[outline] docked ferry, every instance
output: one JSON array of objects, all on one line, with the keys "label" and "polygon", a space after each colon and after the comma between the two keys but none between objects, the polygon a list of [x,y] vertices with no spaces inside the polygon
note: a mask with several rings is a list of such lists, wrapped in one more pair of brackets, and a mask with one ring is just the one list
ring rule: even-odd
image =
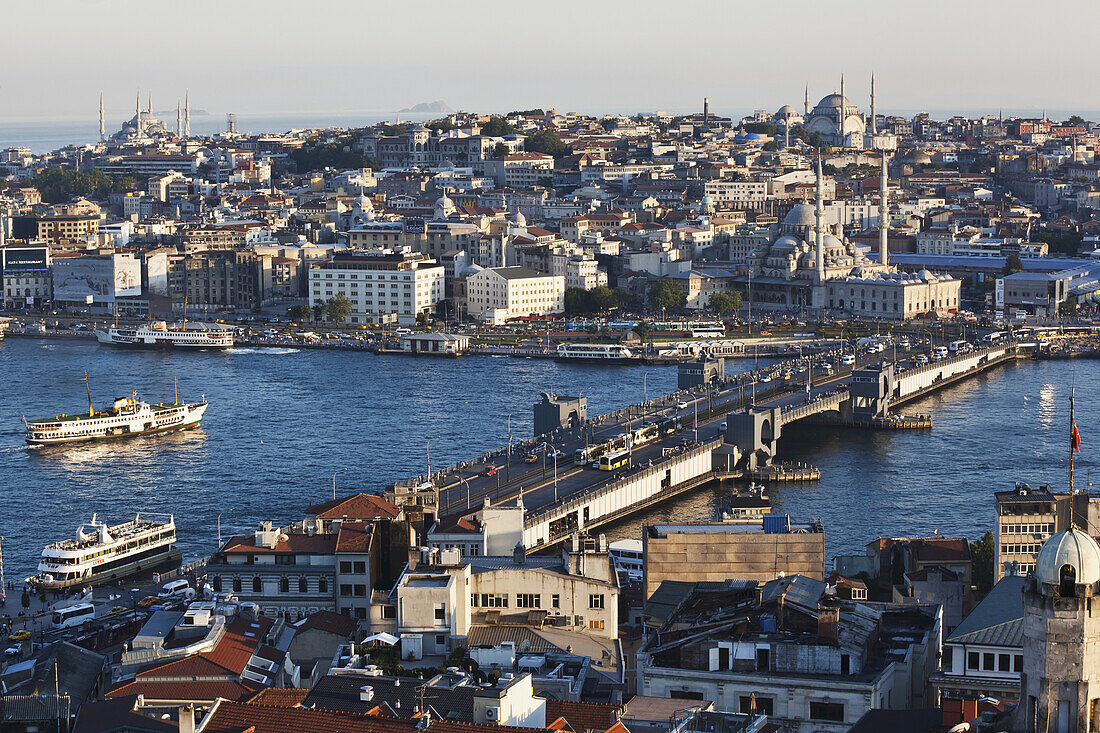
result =
[{"label": "docked ferry", "polygon": [[8,328],[10,323],[10,319],[0,317],[0,341],[2,341],[4,337],[6,329]]},{"label": "docked ferry", "polygon": [[556,355],[557,360],[576,360],[609,362],[616,363],[636,360],[636,355],[629,349],[619,344],[597,344],[575,343],[564,343],[557,346]]},{"label": "docked ferry", "polygon": [[[96,411],[92,406],[89,389],[89,409],[87,414],[73,415],[62,415],[44,419],[26,420],[26,442],[35,445],[48,445],[127,437],[177,431],[199,426],[208,402],[183,403],[175,402],[171,404],[150,404],[139,400],[133,392],[131,397],[116,399],[111,408]],[[84,380],[87,385],[86,374]]]},{"label": "docked ferry", "polygon": [[218,325],[195,323],[169,324],[163,321],[158,321],[147,325],[136,327],[113,327],[95,330],[96,338],[100,343],[114,345],[136,347],[205,348],[228,348],[234,346],[234,332],[232,328]]},{"label": "docked ferry", "polygon": [[75,538],[52,543],[43,549],[37,574],[25,580],[29,584],[47,590],[59,590],[71,587],[83,587],[112,581],[181,560],[181,551],[175,547],[176,534],[173,516],[160,514],[137,514],[133,520],[114,526],[108,526],[93,515],[91,522],[78,526]]}]

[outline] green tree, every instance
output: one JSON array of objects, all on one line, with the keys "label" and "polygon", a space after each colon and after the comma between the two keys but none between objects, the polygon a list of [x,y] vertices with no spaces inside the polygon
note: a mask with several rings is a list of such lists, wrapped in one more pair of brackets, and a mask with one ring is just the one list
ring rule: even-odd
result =
[{"label": "green tree", "polygon": [[647,321],[642,321],[634,326],[633,330],[643,342],[647,340],[653,329]]},{"label": "green tree", "polygon": [[559,138],[557,134],[549,130],[544,130],[529,136],[525,139],[524,147],[526,151],[550,155],[556,158],[560,157],[566,154],[568,149],[564,142]]},{"label": "green tree", "polygon": [[518,132],[517,128],[502,117],[494,116],[481,128],[481,134],[493,137],[510,135]]},{"label": "green tree", "polygon": [[1071,116],[1066,120],[1064,124],[1068,126],[1074,126],[1083,125],[1086,121],[1080,116],[1075,114]]},{"label": "green tree", "polygon": [[494,149],[493,156],[495,158],[501,158],[509,154],[509,148],[505,143],[501,142],[496,145]]},{"label": "green tree", "polygon": [[32,182],[46,203],[64,203],[76,197],[86,197],[96,199],[106,199],[111,192],[123,192],[131,190],[137,185],[137,179],[129,176],[117,177],[109,176],[99,169],[82,172],[70,169],[58,168],[46,168]]},{"label": "green tree", "polygon": [[342,293],[337,293],[334,297],[326,301],[324,308],[325,313],[332,322],[342,323],[350,314],[352,310],[352,302]]},{"label": "green tree", "polygon": [[1018,254],[1014,253],[1010,253],[1006,259],[1006,263],[1003,269],[1003,275],[1009,275],[1024,271],[1024,266]]},{"label": "green tree", "polygon": [[778,127],[774,124],[770,123],[748,123],[743,126],[745,132],[771,136],[777,135]]},{"label": "green tree", "polygon": [[709,300],[708,306],[710,310],[719,315],[726,315],[738,311],[741,306],[741,296],[739,292],[735,291],[731,292],[719,292],[712,294]]},{"label": "green tree", "polygon": [[1078,304],[1076,300],[1066,300],[1061,303],[1059,307],[1059,312],[1063,315],[1071,316],[1076,315],[1078,308]]},{"label": "green tree", "polygon": [[378,161],[373,158],[366,156],[350,148],[354,141],[342,141],[335,143],[325,144],[318,142],[307,144],[291,152],[288,157],[299,173],[304,173],[325,168],[342,169],[367,168],[379,168]]},{"label": "green tree", "polygon": [[762,151],[773,152],[779,149],[778,143],[773,140],[765,143],[762,147]]},{"label": "green tree", "polygon": [[647,299],[651,307],[662,312],[685,305],[686,301],[686,294],[683,287],[679,282],[669,279],[663,279],[651,285],[647,294]]},{"label": "green tree", "polygon": [[324,317],[325,311],[325,303],[318,302],[312,306],[313,317],[315,321],[320,321]]},{"label": "green tree", "polygon": [[979,541],[970,543],[970,547],[972,559],[972,580],[981,592],[987,592],[992,588],[994,575],[994,539],[992,533],[987,531]]},{"label": "green tree", "polygon": [[416,323],[418,327],[426,328],[431,325],[431,316],[428,312],[422,311],[417,314],[416,319]]},{"label": "green tree", "polygon": [[508,115],[508,117],[519,116],[536,116],[540,117],[545,116],[545,111],[541,108],[532,108],[534,109],[512,111]]},{"label": "green tree", "polygon": [[287,311],[288,318],[294,321],[304,321],[309,319],[312,315],[312,311],[308,305],[303,304],[299,304],[289,308]]},{"label": "green tree", "polygon": [[426,123],[426,127],[435,131],[438,133],[447,132],[455,129],[455,125],[448,119],[441,119],[435,120]]},{"label": "green tree", "polygon": [[396,136],[401,135],[407,132],[407,127],[403,124],[383,124],[381,127],[381,134],[385,136]]}]

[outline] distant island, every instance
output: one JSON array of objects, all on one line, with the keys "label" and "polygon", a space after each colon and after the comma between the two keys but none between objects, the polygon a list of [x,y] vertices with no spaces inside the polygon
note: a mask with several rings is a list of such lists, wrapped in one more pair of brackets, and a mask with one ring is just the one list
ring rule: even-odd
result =
[{"label": "distant island", "polygon": [[412,107],[399,110],[399,114],[418,114],[422,113],[439,114],[449,114],[456,111],[443,101],[438,101],[419,103]]}]

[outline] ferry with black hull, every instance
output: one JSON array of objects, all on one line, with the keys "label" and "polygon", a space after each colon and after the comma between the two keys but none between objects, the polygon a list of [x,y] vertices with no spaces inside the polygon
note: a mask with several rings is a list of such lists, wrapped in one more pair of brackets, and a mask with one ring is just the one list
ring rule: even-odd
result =
[{"label": "ferry with black hull", "polygon": [[181,551],[175,546],[176,530],[172,514],[136,514],[134,519],[111,527],[93,516],[91,521],[78,527],[75,538],[52,543],[43,549],[37,574],[26,579],[27,584],[46,590],[61,590],[112,582],[138,573],[181,561]]},{"label": "ferry with black hull", "polygon": [[[198,427],[207,407],[207,402],[181,403],[176,392],[175,402],[151,404],[139,400],[135,392],[129,397],[116,399],[110,408],[97,410],[93,407],[88,386],[88,414],[70,415],[63,414],[52,418],[24,420],[26,427],[26,443],[33,445],[52,445],[121,438],[172,432]],[[88,385],[87,373],[82,380]]]}]

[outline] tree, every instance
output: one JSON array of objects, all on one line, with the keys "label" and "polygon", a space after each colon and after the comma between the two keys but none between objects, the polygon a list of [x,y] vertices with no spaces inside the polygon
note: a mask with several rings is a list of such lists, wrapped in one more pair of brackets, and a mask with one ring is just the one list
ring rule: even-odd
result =
[{"label": "tree", "polygon": [[1009,275],[1024,271],[1024,266],[1018,254],[1014,253],[1010,253],[1006,259],[1006,263],[1003,269],[1003,275]]},{"label": "tree", "polygon": [[431,121],[426,124],[426,127],[435,131],[438,133],[447,132],[455,129],[455,125],[448,119],[439,119]]},{"label": "tree", "polygon": [[525,139],[524,147],[526,151],[550,155],[556,158],[565,155],[567,151],[567,147],[557,134],[549,130],[544,130],[529,136]]},{"label": "tree", "polygon": [[341,323],[349,316],[352,310],[352,303],[343,293],[339,293],[327,301],[324,306],[324,311],[331,321]]},{"label": "tree", "polygon": [[1065,315],[1072,316],[1076,315],[1078,308],[1078,304],[1076,300],[1067,300],[1060,303],[1059,310],[1060,314]]},{"label": "tree", "polygon": [[417,314],[416,319],[416,323],[418,327],[426,327],[430,326],[431,322],[431,316],[427,311],[422,311]]},{"label": "tree", "polygon": [[312,306],[312,309],[314,320],[319,321],[324,317],[325,311],[325,303],[318,302]]},{"label": "tree", "polygon": [[403,124],[383,124],[381,127],[381,134],[385,136],[394,136],[401,135],[407,132],[407,127]]},{"label": "tree", "polygon": [[493,156],[495,158],[501,158],[509,154],[509,148],[505,143],[501,142],[496,145],[494,149]]},{"label": "tree", "polygon": [[773,140],[765,143],[762,147],[762,151],[773,152],[779,149],[778,143]]},{"label": "tree", "polygon": [[972,559],[972,580],[981,592],[987,592],[992,588],[994,575],[994,539],[992,533],[987,531],[979,541],[970,543],[970,547]]},{"label": "tree", "polygon": [[712,294],[709,300],[708,307],[715,313],[719,315],[724,315],[738,311],[742,304],[742,299],[739,292],[735,291],[731,292],[720,292]]},{"label": "tree", "polygon": [[641,341],[646,341],[652,330],[652,328],[648,322],[642,321],[635,325],[632,330],[637,334]]},{"label": "tree", "polygon": [[742,127],[745,132],[771,136],[777,135],[778,127],[772,123],[747,123]]},{"label": "tree", "polygon": [[586,290],[582,288],[568,288],[565,293],[565,304],[566,312],[573,315],[605,312],[619,305],[617,292],[605,286],[598,286],[590,290]]},{"label": "tree", "polygon": [[136,179],[128,176],[116,177],[106,175],[103,171],[96,169],[84,172],[61,168],[46,168],[33,181],[33,185],[39,192],[43,200],[48,203],[62,203],[76,197],[87,197],[97,199],[106,199],[110,193],[132,190],[137,184]]},{"label": "tree", "polygon": [[669,309],[682,307],[686,302],[686,294],[682,285],[675,280],[663,279],[651,285],[647,294],[647,299],[651,307],[663,312]]},{"label": "tree", "polygon": [[1083,125],[1086,121],[1080,116],[1075,114],[1071,116],[1066,120],[1064,124],[1068,126],[1074,126]]},{"label": "tree", "polygon": [[508,117],[521,116],[532,116],[541,117],[545,116],[545,111],[541,108],[532,108],[534,109],[512,111],[508,115]]},{"label": "tree", "polygon": [[289,308],[287,312],[288,318],[294,321],[304,321],[309,319],[312,314],[312,311],[308,305],[303,304],[299,304]]},{"label": "tree", "polygon": [[495,137],[510,135],[518,132],[517,128],[502,117],[494,116],[481,128],[481,134],[486,136]]}]

